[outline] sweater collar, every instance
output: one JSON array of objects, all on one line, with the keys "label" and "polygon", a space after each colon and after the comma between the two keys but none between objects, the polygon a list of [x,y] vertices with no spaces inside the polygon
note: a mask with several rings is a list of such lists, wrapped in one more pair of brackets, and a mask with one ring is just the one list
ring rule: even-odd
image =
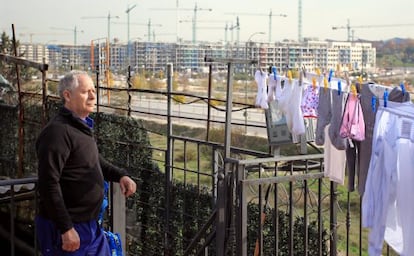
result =
[{"label": "sweater collar", "polygon": [[65,107],[62,107],[62,113],[67,115],[71,115],[74,119],[82,121],[82,123],[86,124],[90,129],[93,129],[94,125],[94,120],[88,116],[84,119],[83,119],[79,117],[74,113],[70,110]]}]

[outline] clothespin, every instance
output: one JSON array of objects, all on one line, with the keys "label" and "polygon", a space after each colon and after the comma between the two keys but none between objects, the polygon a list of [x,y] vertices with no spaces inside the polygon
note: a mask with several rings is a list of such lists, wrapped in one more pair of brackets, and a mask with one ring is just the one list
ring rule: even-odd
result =
[{"label": "clothespin", "polygon": [[274,80],[276,80],[277,74],[277,70],[275,66],[272,66],[272,69]]},{"label": "clothespin", "polygon": [[400,86],[402,91],[402,95],[406,94],[405,93],[405,87],[403,82],[401,82]]},{"label": "clothespin", "polygon": [[317,76],[320,76],[321,74],[321,72],[319,68],[316,68],[316,72]]},{"label": "clothespin", "polygon": [[288,70],[288,77],[290,84],[292,81],[292,74],[291,70]]},{"label": "clothespin", "polygon": [[362,85],[363,81],[361,74],[358,78],[358,82],[360,87],[360,91],[362,89]]},{"label": "clothespin", "polygon": [[385,89],[383,97],[384,99],[384,107],[387,107],[388,95],[388,89]]},{"label": "clothespin", "polygon": [[325,76],[323,81],[324,85],[324,92],[326,92],[328,88],[328,81]]},{"label": "clothespin", "polygon": [[312,79],[312,85],[314,91],[316,88],[316,79],[314,76]]},{"label": "clothespin", "polygon": [[371,103],[371,105],[373,112],[376,112],[376,96],[374,96],[376,95],[372,96]]},{"label": "clothespin", "polygon": [[338,95],[341,95],[342,87],[341,80],[338,80]]},{"label": "clothespin", "polygon": [[355,85],[353,84],[351,84],[351,90],[350,88],[352,95],[357,96],[357,90]]},{"label": "clothespin", "polygon": [[329,73],[328,82],[330,83],[332,78],[333,72],[332,68]]},{"label": "clothespin", "polygon": [[337,76],[339,76],[341,71],[341,67],[340,64],[337,64],[336,69]]}]

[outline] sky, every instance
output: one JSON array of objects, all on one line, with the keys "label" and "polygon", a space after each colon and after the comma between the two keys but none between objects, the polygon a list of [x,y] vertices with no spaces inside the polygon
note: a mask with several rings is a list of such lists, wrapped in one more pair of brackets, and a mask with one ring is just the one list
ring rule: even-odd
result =
[{"label": "sky", "polygon": [[[198,41],[209,41],[213,42],[237,40],[237,29],[225,31],[226,23],[228,28],[236,25],[239,17],[239,40],[243,42],[250,40],[260,42],[291,40],[298,40],[299,36],[298,22],[299,12],[298,1],[264,0],[195,0],[68,0],[64,1],[54,0],[0,0],[0,29],[12,37],[12,24],[14,24],[16,38],[22,42],[57,44],[90,44],[92,40],[97,41],[110,36],[112,41],[115,37],[121,42],[140,40],[144,41],[153,40],[154,34],[156,41],[176,42],[178,38],[190,42],[194,37]],[[310,37],[322,40],[329,39],[341,41],[347,40],[347,27],[348,19],[355,39],[384,40],[396,37],[405,38],[414,38],[414,0],[405,0],[302,0],[302,37]],[[197,28],[195,35],[192,30],[192,21],[196,12]],[[148,37],[148,21],[152,24],[150,33],[151,38]],[[128,10],[129,8],[129,37],[128,34]],[[334,31],[331,27],[343,27]],[[406,26],[395,26],[400,23]],[[269,17],[272,12],[271,24]],[[197,12],[193,11],[197,5]]]}]

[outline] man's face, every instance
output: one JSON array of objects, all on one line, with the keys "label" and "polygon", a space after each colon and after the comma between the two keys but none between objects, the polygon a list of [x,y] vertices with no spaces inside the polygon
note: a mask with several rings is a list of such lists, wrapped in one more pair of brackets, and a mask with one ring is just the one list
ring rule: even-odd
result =
[{"label": "man's face", "polygon": [[87,117],[90,113],[94,111],[96,97],[95,92],[95,88],[92,80],[89,76],[85,75],[78,76],[79,82],[79,86],[71,91],[67,90],[64,92],[65,102],[65,107],[73,112],[82,119]]}]

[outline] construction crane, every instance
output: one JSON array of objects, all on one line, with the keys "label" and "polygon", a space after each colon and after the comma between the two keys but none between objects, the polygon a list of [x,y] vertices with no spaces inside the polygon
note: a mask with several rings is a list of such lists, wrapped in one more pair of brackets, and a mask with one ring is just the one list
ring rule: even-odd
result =
[{"label": "construction crane", "polygon": [[110,33],[110,26],[112,17],[113,18],[117,18],[118,20],[119,16],[111,16],[110,12],[109,14],[108,12],[108,16],[91,16],[81,17],[81,19],[107,19],[107,34],[109,42],[110,44],[111,40]]},{"label": "construction crane", "polygon": [[349,18],[347,21],[347,25],[345,26],[333,26],[332,29],[335,30],[343,29],[347,29],[347,41],[351,41],[350,42],[354,41],[353,34],[355,28],[377,28],[394,27],[413,26],[414,26],[414,24],[391,24],[373,25],[367,25],[355,26],[351,26],[350,23]]},{"label": "construction crane", "polygon": [[[197,26],[197,12],[200,11],[210,11],[211,13],[212,9],[210,8],[199,8],[196,3],[194,8],[179,8],[178,5],[178,0],[177,3],[177,8],[172,8],[174,9],[168,8],[154,8],[150,10],[161,10],[168,11],[173,10],[178,12],[178,10],[189,11],[193,11],[193,17],[192,19],[194,24],[193,27],[193,36],[192,40],[194,44],[196,41],[196,29],[195,29]],[[177,25],[178,27],[178,22]]]},{"label": "construction crane", "polygon": [[231,40],[233,43],[233,35],[234,29],[237,29],[237,42],[241,41],[240,40],[240,28],[239,17],[237,16],[236,20],[236,24],[229,27],[228,28],[230,31],[231,29]]},{"label": "construction crane", "polygon": [[78,30],[76,26],[75,25],[74,29],[67,28],[51,27],[50,28],[50,29],[64,31],[68,31],[73,32],[74,36],[74,46],[72,52],[72,56],[71,58],[73,62],[73,66],[76,66],[77,52],[77,36],[78,32],[83,33],[83,30]]},{"label": "construction crane", "polygon": [[48,33],[35,33],[31,32],[33,33],[21,33],[17,34],[21,37],[25,37],[28,36],[29,38],[29,43],[32,44],[33,42],[33,36],[50,36],[54,35],[54,36],[58,35],[62,35],[64,34]]},{"label": "construction crane", "polygon": [[[156,34],[154,29],[152,32],[152,39],[154,43],[156,40],[156,36],[172,36],[176,34],[174,33],[162,33]],[[144,36],[148,36],[146,33]]]},{"label": "construction crane", "polygon": [[[151,35],[152,27],[162,27],[162,24],[152,24],[151,22],[151,18],[150,20],[149,18],[148,23],[130,23],[130,25],[134,25],[143,26],[143,25],[147,26],[147,34],[144,35],[147,36],[148,36],[148,42],[151,42]],[[113,24],[124,24],[126,23],[118,22],[113,22]]]},{"label": "construction crane", "polygon": [[302,34],[302,0],[298,0],[298,42],[302,42],[302,37],[303,39]]},{"label": "construction crane", "polygon": [[51,27],[49,28],[55,30],[66,31],[73,32],[74,38],[74,45],[76,48],[77,42],[77,34],[78,32],[82,33],[85,31],[81,30],[78,30],[76,26],[75,25],[74,29],[66,28],[55,27]]},{"label": "construction crane", "polygon": [[277,17],[275,16],[282,17],[287,17],[287,15],[285,14],[274,14],[273,15],[272,10],[270,10],[269,14],[261,13],[224,13],[228,15],[246,16],[268,16],[269,18],[269,37],[268,41],[271,42],[272,40],[272,17]]},{"label": "construction crane", "polygon": [[[227,24],[228,20],[200,20],[196,22],[199,23],[226,23],[225,34],[225,38],[227,38],[227,34],[226,36],[227,30]],[[194,32],[198,29],[200,29],[200,27],[196,27],[196,24],[193,19],[191,20],[180,20],[179,23],[193,22],[192,23],[193,38],[195,38]],[[218,28],[216,27],[212,28],[214,29]],[[219,29],[223,29],[222,27]]]}]

